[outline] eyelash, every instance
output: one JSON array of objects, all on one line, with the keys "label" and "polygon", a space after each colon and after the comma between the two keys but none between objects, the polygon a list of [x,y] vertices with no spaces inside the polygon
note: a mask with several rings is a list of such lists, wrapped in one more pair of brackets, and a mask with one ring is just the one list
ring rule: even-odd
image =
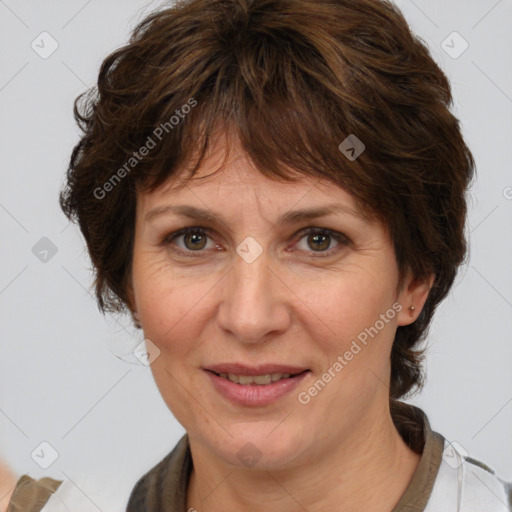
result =
[{"label": "eyelash", "polygon": [[[315,254],[314,258],[331,256],[335,254],[345,246],[349,245],[351,242],[345,234],[325,228],[321,228],[309,227],[297,233],[298,238],[297,242],[303,238],[312,234],[317,235],[326,235],[335,239],[339,243],[335,248],[324,251],[301,251]],[[162,244],[171,246],[174,240],[181,236],[193,233],[210,237],[212,232],[208,229],[201,227],[188,227],[169,234],[163,239]],[[199,250],[195,251],[183,249],[175,246],[172,250],[188,257],[200,257],[205,250]]]}]

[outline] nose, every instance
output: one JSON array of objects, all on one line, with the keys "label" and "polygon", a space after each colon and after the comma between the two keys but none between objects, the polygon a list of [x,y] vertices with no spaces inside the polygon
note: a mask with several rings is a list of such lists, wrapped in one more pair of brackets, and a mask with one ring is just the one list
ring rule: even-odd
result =
[{"label": "nose", "polygon": [[291,319],[290,300],[291,292],[276,275],[275,271],[271,269],[264,251],[256,260],[249,263],[237,254],[235,255],[232,268],[223,281],[221,294],[222,300],[217,313],[219,327],[233,336],[240,342],[250,344],[262,343],[288,330]]}]

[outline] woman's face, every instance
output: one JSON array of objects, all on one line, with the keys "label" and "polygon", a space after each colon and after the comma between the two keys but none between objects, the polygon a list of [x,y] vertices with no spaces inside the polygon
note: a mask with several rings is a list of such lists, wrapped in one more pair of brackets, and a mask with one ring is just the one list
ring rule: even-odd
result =
[{"label": "woman's face", "polygon": [[[193,441],[228,463],[269,468],[290,467],[321,456],[342,440],[356,442],[386,418],[389,397],[390,353],[396,328],[414,321],[407,309],[412,302],[419,312],[429,290],[409,281],[397,296],[398,271],[391,241],[382,224],[361,218],[350,193],[330,183],[303,177],[296,183],[272,181],[255,170],[239,150],[216,175],[179,187],[172,182],[151,193],[138,195],[133,262],[133,303],[146,337],[161,351],[150,366],[163,399]],[[218,142],[209,158],[202,163],[201,177],[215,170],[224,156],[222,142]],[[330,207],[333,213],[308,217],[293,212],[322,210]],[[233,382],[218,373],[242,374],[241,383]],[[208,217],[194,217],[195,211],[208,213]],[[301,373],[297,377],[281,378],[283,374]],[[185,228],[195,228],[186,233],[176,234]],[[258,385],[248,376],[257,375]]]}]

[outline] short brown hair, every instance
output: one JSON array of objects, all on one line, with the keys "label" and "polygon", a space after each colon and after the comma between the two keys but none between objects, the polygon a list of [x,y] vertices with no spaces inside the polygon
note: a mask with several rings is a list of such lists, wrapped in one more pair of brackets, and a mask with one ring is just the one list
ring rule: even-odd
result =
[{"label": "short brown hair", "polygon": [[[408,269],[420,279],[434,272],[436,279],[419,317],[410,325],[398,327],[391,355],[390,398],[400,398],[422,383],[420,343],[425,337],[435,309],[448,292],[467,251],[464,230],[467,211],[465,192],[474,175],[474,160],[462,137],[458,121],[449,111],[452,101],[448,79],[431,57],[425,44],[412,34],[400,11],[388,1],[368,0],[187,0],[153,13],[136,27],[128,44],[109,55],[102,64],[97,86],[75,99],[75,117],[84,133],[73,151],[60,201],[65,214],[79,223],[95,269],[95,283],[98,305],[103,312],[130,308],[129,289],[137,191],[154,189],[192,162],[188,179],[194,176],[218,127],[235,135],[260,172],[275,179],[293,179],[286,166],[301,174],[330,180],[353,195],[362,211],[385,222],[392,238],[402,283]],[[366,147],[358,159],[348,159],[338,147],[349,135],[355,135]]]}]

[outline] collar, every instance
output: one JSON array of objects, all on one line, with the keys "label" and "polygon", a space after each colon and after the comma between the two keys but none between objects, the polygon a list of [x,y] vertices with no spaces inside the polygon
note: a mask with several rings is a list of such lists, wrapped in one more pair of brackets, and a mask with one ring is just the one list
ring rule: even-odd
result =
[{"label": "collar", "polygon": [[[398,430],[406,443],[414,450],[421,454],[420,462],[405,492],[392,512],[424,512],[433,488],[442,458],[444,439],[440,434],[432,431],[427,416],[420,408],[401,402],[392,402],[392,415]],[[130,496],[126,512],[186,512],[186,502],[188,482],[193,466],[188,435],[186,433],[167,456],[137,482]]]}]

